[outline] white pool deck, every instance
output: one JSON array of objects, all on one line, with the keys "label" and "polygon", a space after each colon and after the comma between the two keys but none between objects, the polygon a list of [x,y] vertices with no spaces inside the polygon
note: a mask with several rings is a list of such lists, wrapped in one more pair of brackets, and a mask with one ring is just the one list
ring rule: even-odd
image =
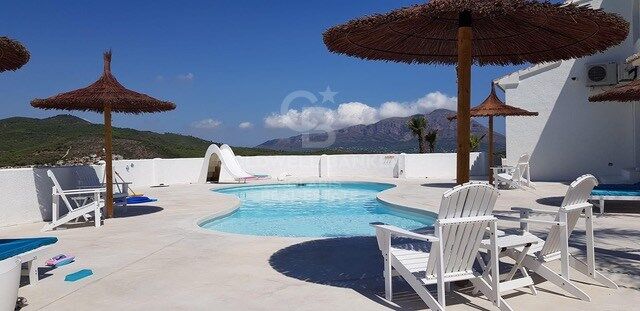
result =
[{"label": "white pool deck", "polygon": [[[38,263],[57,253],[71,253],[78,257],[75,263],[47,272],[43,270],[38,285],[21,287],[19,295],[27,298],[30,304],[22,310],[354,310],[425,309],[418,297],[399,282],[394,304],[383,300],[380,256],[373,238],[313,239],[246,236],[213,232],[197,227],[198,220],[234,209],[239,203],[238,199],[208,191],[218,185],[173,185],[169,187],[144,189],[146,195],[156,197],[160,200],[151,206],[131,206],[125,216],[107,220],[102,228],[81,227],[40,234],[41,223],[0,228],[0,237],[53,235],[60,240]],[[620,285],[620,289],[612,290],[598,285],[574,273],[577,284],[592,297],[592,302],[584,302],[566,295],[558,288],[547,282],[538,283],[539,294],[533,297],[528,290],[515,291],[505,296],[510,305],[518,310],[636,310],[640,302],[640,205],[627,203],[617,207],[612,204],[607,215],[595,219],[596,247],[598,268]],[[379,179],[370,181],[395,183],[399,186],[381,194],[380,199],[396,204],[437,211],[441,194],[451,187],[450,181]],[[507,210],[513,206],[520,206],[552,209],[566,190],[566,185],[559,183],[537,183],[537,190],[529,191],[514,190],[502,191],[496,210]],[[496,310],[485,298],[454,290],[447,297],[447,310]],[[85,268],[92,269],[95,275],[73,283],[64,282],[65,275]],[[580,254],[585,242],[581,224],[570,242],[573,251]]]}]

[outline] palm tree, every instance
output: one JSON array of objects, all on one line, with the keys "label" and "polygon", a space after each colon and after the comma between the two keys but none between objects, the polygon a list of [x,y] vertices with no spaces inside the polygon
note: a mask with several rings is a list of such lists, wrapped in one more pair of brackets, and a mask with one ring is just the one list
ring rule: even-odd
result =
[{"label": "palm tree", "polygon": [[425,117],[421,115],[416,115],[410,119],[408,123],[408,127],[412,133],[413,136],[418,138],[419,150],[420,153],[426,153],[425,135],[427,125],[427,121]]},{"label": "palm tree", "polygon": [[425,136],[425,139],[429,146],[429,151],[430,153],[434,153],[435,151],[435,144],[437,137],[437,133],[438,131],[434,129],[434,130],[429,131]]},{"label": "palm tree", "polygon": [[478,151],[479,148],[482,140],[486,135],[486,134],[481,135],[483,136],[471,135],[470,138],[470,150],[471,152],[475,152]]}]

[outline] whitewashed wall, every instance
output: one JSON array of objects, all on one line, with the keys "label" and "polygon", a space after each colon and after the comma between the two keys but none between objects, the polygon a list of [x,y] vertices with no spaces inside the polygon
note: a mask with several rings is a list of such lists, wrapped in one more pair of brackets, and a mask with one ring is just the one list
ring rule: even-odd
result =
[{"label": "whitewashed wall", "polygon": [[[2,205],[0,208],[0,226],[5,226],[49,220],[51,217],[51,208],[52,190],[53,184],[47,175],[47,168],[24,168],[22,169],[6,169],[0,170],[0,194]],[[98,182],[97,178],[102,172],[101,167],[87,166],[76,166],[72,167],[51,168],[63,189],[73,189],[86,184],[88,179],[93,179]]]},{"label": "whitewashed wall", "polygon": [[[432,154],[404,154],[404,169],[403,173],[405,178],[424,178],[453,179],[456,177],[456,171],[457,159],[456,154],[442,153],[436,153]],[[473,176],[486,176],[488,169],[486,155],[485,153],[475,152],[470,154],[470,174]]]},{"label": "whitewashed wall", "polygon": [[320,174],[320,155],[299,156],[291,155],[283,155],[281,156],[249,156],[245,157],[241,156],[237,156],[239,164],[248,172],[252,174],[264,175],[265,174],[273,177],[277,177],[286,175],[294,177],[318,177]]},{"label": "whitewashed wall", "polygon": [[327,155],[327,177],[335,176],[336,177],[353,176],[362,177],[381,177],[383,178],[398,177],[398,159],[399,155],[393,154],[364,154],[360,155]]},{"label": "whitewashed wall", "polygon": [[596,0],[579,2],[610,12],[615,12],[631,22],[631,31],[628,39],[620,45],[602,53],[579,59],[538,66],[514,73],[499,80],[499,85],[506,91],[506,103],[539,113],[538,117],[510,117],[506,119],[506,146],[508,163],[514,163],[522,153],[531,153],[531,175],[534,180],[572,180],[585,173],[591,173],[605,180],[615,181],[615,176],[620,176],[623,169],[640,165],[639,155],[640,142],[637,142],[640,132],[639,103],[592,103],[588,101],[588,96],[593,93],[603,91],[603,88],[590,88],[585,86],[585,66],[588,64],[614,61],[622,65],[627,57],[637,52],[638,24],[640,13],[637,0]]},{"label": "whitewashed wall", "polygon": [[[260,175],[265,174],[275,178],[281,177],[304,178],[353,177],[404,178],[441,178],[448,179],[455,178],[456,164],[456,153],[438,153],[436,154],[359,154],[337,155],[292,155],[270,156],[237,156],[239,163],[247,172]],[[133,187],[137,186],[141,187],[162,184],[182,184],[197,183],[203,163],[203,158],[189,158],[187,159],[168,159],[124,160],[114,161],[114,168],[125,180],[133,183]],[[470,166],[471,176],[483,176],[487,174],[485,153],[472,153]]]},{"label": "whitewashed wall", "polygon": [[203,161],[203,158],[157,159],[129,160],[122,160],[114,161],[114,170],[125,180],[133,183],[132,187],[139,186],[149,186],[163,184],[182,184],[197,183]]}]

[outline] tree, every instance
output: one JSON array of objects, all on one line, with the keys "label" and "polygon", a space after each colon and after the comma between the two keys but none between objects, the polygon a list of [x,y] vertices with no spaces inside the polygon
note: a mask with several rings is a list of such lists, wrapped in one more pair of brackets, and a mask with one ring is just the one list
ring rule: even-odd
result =
[{"label": "tree", "polygon": [[412,133],[413,136],[418,138],[419,150],[420,153],[426,153],[425,135],[426,133],[427,121],[425,117],[421,115],[416,115],[410,119],[408,123],[408,127]]},{"label": "tree", "polygon": [[482,140],[486,135],[486,134],[481,135],[483,136],[471,135],[470,138],[470,150],[471,152],[475,152],[478,151],[479,148]]},{"label": "tree", "polygon": [[429,131],[425,136],[425,139],[429,146],[429,151],[430,153],[434,153],[435,151],[435,144],[437,137],[437,133],[438,131],[434,129],[434,130]]}]

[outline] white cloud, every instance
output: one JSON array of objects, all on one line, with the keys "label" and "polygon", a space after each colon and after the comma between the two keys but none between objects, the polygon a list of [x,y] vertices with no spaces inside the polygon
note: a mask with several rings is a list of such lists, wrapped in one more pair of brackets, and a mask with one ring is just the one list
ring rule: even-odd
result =
[{"label": "white cloud", "polygon": [[413,101],[407,102],[402,102],[392,101],[383,103],[380,107],[373,107],[363,103],[357,102],[352,102],[340,104],[337,109],[331,109],[317,106],[305,107],[300,110],[294,109],[290,109],[285,113],[277,114],[275,113],[265,118],[264,120],[266,128],[288,128],[299,131],[309,131],[315,129],[323,130],[332,129],[337,129],[359,124],[371,124],[383,119],[393,117],[405,117],[417,114],[425,114],[437,109],[442,109],[456,110],[457,98],[448,96],[440,92],[433,92]]},{"label": "white cloud", "polygon": [[250,122],[243,122],[239,123],[238,127],[241,129],[248,129],[253,128],[253,124]]},{"label": "white cloud", "polygon": [[195,121],[191,123],[191,127],[198,129],[214,129],[219,127],[222,123],[221,121],[216,120],[209,118],[208,119],[198,120],[200,121]]},{"label": "white cloud", "polygon": [[457,110],[457,97],[450,97],[438,91],[436,92],[430,93],[414,101],[408,102],[398,102],[392,101],[383,103],[379,110],[380,116],[382,119],[392,117],[405,117],[421,113],[425,114],[437,109],[442,109]]},{"label": "white cloud", "polygon": [[176,77],[180,80],[185,81],[193,81],[195,77],[194,74],[189,72],[189,73],[184,74],[180,74]]},{"label": "white cloud", "polygon": [[269,128],[289,128],[300,131],[308,131],[320,126],[333,124],[335,118],[333,110],[322,107],[306,107],[299,111],[295,109],[290,109],[284,114],[273,114],[265,118],[265,126]]}]

